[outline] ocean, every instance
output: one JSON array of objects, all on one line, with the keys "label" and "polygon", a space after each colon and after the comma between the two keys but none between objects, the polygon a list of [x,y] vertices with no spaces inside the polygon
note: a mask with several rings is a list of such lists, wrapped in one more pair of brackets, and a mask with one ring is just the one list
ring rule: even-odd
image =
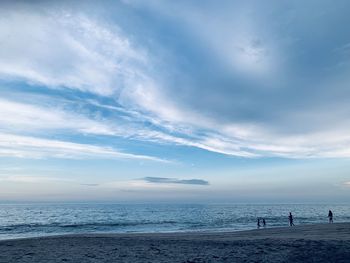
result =
[{"label": "ocean", "polygon": [[141,233],[158,232],[205,231],[234,231],[256,229],[257,217],[266,218],[267,227],[288,226],[288,215],[290,211],[294,214],[294,224],[327,223],[328,210],[332,209],[334,216],[334,222],[350,222],[350,205],[312,204],[0,204],[0,239],[7,239],[64,234],[87,233],[124,233],[137,232]]}]

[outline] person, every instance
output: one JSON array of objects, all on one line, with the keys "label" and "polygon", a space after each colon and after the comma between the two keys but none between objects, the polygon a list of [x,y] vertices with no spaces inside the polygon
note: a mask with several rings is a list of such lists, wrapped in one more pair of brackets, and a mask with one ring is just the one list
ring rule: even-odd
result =
[{"label": "person", "polygon": [[263,222],[263,226],[265,229],[266,225],[266,221],[264,217],[262,221]]},{"label": "person", "polygon": [[290,226],[294,226],[293,220],[293,216],[291,212],[289,214],[289,218],[288,216],[289,220],[289,224]]},{"label": "person", "polygon": [[258,218],[257,221],[257,228],[260,228],[261,224],[260,226],[260,218]]},{"label": "person", "polygon": [[333,223],[333,214],[331,210],[330,209],[328,214],[329,222],[329,223]]}]

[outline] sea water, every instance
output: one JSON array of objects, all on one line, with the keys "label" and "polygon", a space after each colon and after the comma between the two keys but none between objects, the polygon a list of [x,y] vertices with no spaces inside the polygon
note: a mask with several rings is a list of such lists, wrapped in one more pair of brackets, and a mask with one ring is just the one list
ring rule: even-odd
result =
[{"label": "sea water", "polygon": [[311,204],[195,204],[0,204],[0,239],[5,239],[64,234],[91,233],[166,232],[199,231],[233,231],[253,229],[257,227],[257,217],[265,218],[268,227],[288,226],[288,215],[291,211],[294,216],[294,221],[296,225],[302,224],[327,223],[328,210],[332,209],[334,216],[334,222],[350,222],[350,205]]}]

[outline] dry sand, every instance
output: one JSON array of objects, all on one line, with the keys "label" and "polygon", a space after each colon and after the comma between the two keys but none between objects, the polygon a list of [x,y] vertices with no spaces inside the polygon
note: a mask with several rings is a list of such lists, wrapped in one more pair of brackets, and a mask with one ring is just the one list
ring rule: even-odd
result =
[{"label": "dry sand", "polygon": [[238,232],[212,233],[207,232],[193,233],[139,234],[84,234],[10,240],[0,241],[0,262],[92,262],[350,262],[350,223],[338,223],[333,224],[322,224],[280,228],[271,228]]}]

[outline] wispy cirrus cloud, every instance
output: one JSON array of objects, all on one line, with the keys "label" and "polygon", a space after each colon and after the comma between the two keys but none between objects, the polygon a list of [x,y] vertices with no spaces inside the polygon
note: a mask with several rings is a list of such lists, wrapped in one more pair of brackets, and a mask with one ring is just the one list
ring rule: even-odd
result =
[{"label": "wispy cirrus cloud", "polygon": [[[345,157],[350,156],[349,152],[343,148],[345,142],[350,141],[345,129],[341,131],[337,130],[328,132],[299,136],[272,136],[257,127],[238,128],[240,126],[225,126],[221,132],[212,132],[207,127],[207,132],[201,132],[197,125],[187,128],[185,123],[182,128],[167,126],[168,121],[164,126],[161,120],[157,120],[141,113],[130,111],[124,111],[124,118],[105,118],[95,117],[95,112],[88,114],[66,109],[53,105],[46,106],[32,103],[23,103],[16,101],[0,99],[1,112],[0,110],[1,129],[9,134],[36,134],[40,136],[49,132],[55,134],[67,131],[77,134],[85,134],[120,137],[164,144],[171,144],[195,147],[209,151],[227,155],[246,157],[275,156],[293,158],[332,157]],[[119,108],[101,104],[96,106],[108,109],[111,113],[115,111],[120,112]],[[153,123],[153,130],[143,126],[142,120]],[[118,125],[113,124],[118,119]],[[43,148],[39,146],[37,150]],[[66,106],[68,102],[64,102]]]},{"label": "wispy cirrus cloud", "polygon": [[[4,130],[16,130],[14,131],[22,130],[35,132],[39,132],[45,130],[75,130],[80,132],[105,134],[106,135],[115,133],[109,127],[87,117],[74,112],[68,111],[54,105],[48,106],[41,105],[34,101],[31,103],[26,103],[10,100],[0,99],[0,105],[1,109],[0,114],[0,127]],[[49,96],[45,98],[49,100]]]},{"label": "wispy cirrus cloud", "polygon": [[116,150],[110,147],[96,146],[94,145],[74,143],[65,141],[53,140],[9,134],[0,133],[0,157],[7,157],[30,158],[46,158],[50,157],[55,158],[96,158],[123,159],[144,160],[162,162],[170,162],[156,157],[144,155],[140,155],[128,153],[124,153]]},{"label": "wispy cirrus cloud", "polygon": [[1,10],[0,29],[0,34],[7,37],[2,39],[0,55],[1,59],[0,66],[0,75],[6,78],[22,79],[30,83],[35,83],[52,88],[66,87],[104,95],[112,95],[121,90],[124,82],[128,82],[138,74],[136,66],[146,60],[145,54],[135,49],[117,26],[111,31],[83,15],[73,15],[68,12],[61,11],[56,12],[51,10],[40,11],[20,6],[15,9],[10,8]]}]

